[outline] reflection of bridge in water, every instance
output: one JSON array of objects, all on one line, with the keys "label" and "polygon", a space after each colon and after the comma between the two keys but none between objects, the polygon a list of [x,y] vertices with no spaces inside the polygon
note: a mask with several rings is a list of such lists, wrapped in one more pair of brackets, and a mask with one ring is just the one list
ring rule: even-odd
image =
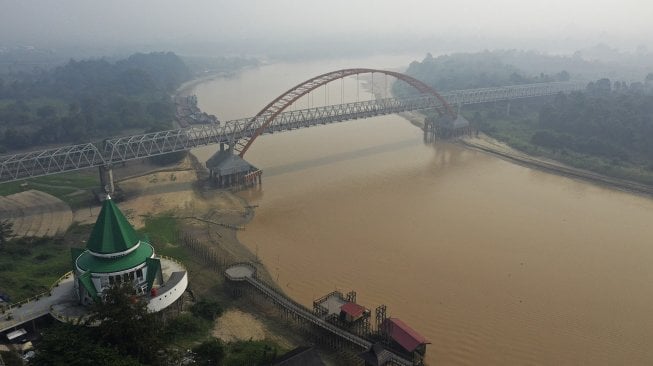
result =
[{"label": "reflection of bridge in water", "polygon": [[[584,84],[569,82],[545,83],[480,89],[462,90],[440,94],[419,80],[397,72],[368,69],[346,69],[323,74],[299,84],[279,96],[253,117],[179,129],[107,139],[101,142],[74,145],[17,154],[0,156],[0,183],[94,167],[99,167],[102,184],[110,191],[114,190],[111,166],[129,161],[216,144],[226,147],[225,151],[242,157],[259,135],[395,113],[423,110],[435,110],[438,114],[451,120],[456,119],[457,114],[452,106],[510,100],[550,95],[582,89]],[[289,111],[285,110],[299,99],[319,87],[346,77],[368,73],[380,73],[406,82],[421,94],[413,97],[376,99]],[[251,175],[252,171],[246,171],[243,175]]]}]

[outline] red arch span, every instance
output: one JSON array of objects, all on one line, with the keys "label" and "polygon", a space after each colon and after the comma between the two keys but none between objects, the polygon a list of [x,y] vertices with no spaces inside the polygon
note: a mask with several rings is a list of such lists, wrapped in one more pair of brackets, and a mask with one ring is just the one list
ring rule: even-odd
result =
[{"label": "red arch span", "polygon": [[332,81],[346,77],[359,74],[380,73],[391,76],[407,83],[413,87],[421,93],[431,95],[437,98],[442,104],[443,108],[435,108],[440,115],[448,115],[455,119],[456,115],[450,105],[432,88],[419,80],[404,74],[397,72],[383,70],[363,68],[356,68],[352,69],[345,69],[329,72],[312,78],[293,87],[279,96],[263,108],[251,121],[265,115],[265,122],[258,127],[253,136],[244,139],[238,142],[234,148],[238,152],[240,157],[243,157],[256,138],[261,135],[273,120],[290,105],[303,96],[315,89]]}]

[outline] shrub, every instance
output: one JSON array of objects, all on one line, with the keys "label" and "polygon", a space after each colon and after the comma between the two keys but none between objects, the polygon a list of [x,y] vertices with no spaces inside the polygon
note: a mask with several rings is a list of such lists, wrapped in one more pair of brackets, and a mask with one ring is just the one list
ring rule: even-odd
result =
[{"label": "shrub", "polygon": [[165,334],[168,339],[175,339],[194,334],[204,331],[206,328],[201,319],[199,319],[190,314],[181,314],[169,322],[165,329]]},{"label": "shrub", "polygon": [[210,321],[214,320],[222,314],[223,310],[220,304],[217,303],[217,302],[205,300],[201,300],[196,303],[192,305],[190,310],[195,316],[203,318]]},{"label": "shrub", "polygon": [[208,340],[193,348],[193,352],[196,354],[195,361],[200,365],[217,365],[221,364],[221,362],[225,355],[225,348],[222,342],[218,339],[213,338]]}]

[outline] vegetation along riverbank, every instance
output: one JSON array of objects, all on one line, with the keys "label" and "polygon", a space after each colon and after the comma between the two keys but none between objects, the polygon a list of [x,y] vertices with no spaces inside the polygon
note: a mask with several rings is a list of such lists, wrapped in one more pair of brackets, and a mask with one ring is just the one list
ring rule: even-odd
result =
[{"label": "vegetation along riverbank", "polygon": [[[586,179],[621,189],[650,194],[653,190],[653,122],[653,73],[648,73],[639,80],[630,82],[605,79],[587,80],[587,89],[567,95],[465,106],[460,111],[476,129],[512,148],[511,152],[495,143],[467,140],[466,144],[514,161],[569,176]],[[583,73],[580,60],[555,58],[559,67],[574,70],[575,75],[564,69],[552,74],[537,73],[525,66],[526,70],[514,65],[526,65],[527,60],[536,58],[545,60],[549,56],[495,52],[485,52],[474,54],[456,54],[434,58],[428,56],[421,62],[413,62],[406,72],[410,75],[429,81],[439,91],[458,89],[568,80],[572,77],[584,78],[593,77],[593,73]],[[392,87],[395,94],[404,95],[410,91],[397,83]],[[458,65],[455,72],[450,69],[453,64]]]}]

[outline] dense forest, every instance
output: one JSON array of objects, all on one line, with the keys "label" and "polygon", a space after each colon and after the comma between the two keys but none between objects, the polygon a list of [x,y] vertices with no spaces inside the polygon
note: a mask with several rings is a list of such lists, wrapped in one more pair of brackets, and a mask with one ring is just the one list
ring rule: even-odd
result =
[{"label": "dense forest", "polygon": [[0,76],[0,152],[45,144],[79,142],[118,134],[126,130],[159,130],[171,127],[174,116],[174,106],[169,95],[183,82],[191,77],[190,71],[179,57],[173,53],[134,54],[126,59],[113,62],[101,59],[79,61],[71,60],[67,64],[50,70],[31,73],[7,74]]},{"label": "dense forest", "polygon": [[[588,82],[586,90],[569,94],[560,94],[554,97],[534,98],[512,101],[509,115],[506,102],[465,106],[461,111],[477,129],[514,147],[530,154],[545,156],[578,167],[621,178],[653,184],[653,72],[638,81],[614,81],[604,78]],[[473,53],[434,57],[429,55],[421,62],[412,62],[407,71],[408,74],[426,82],[440,91],[530,83],[568,80],[576,75],[583,63],[594,71],[598,69],[596,63],[581,61],[577,58],[551,57],[552,64],[574,70],[572,75],[564,69],[550,74],[535,71],[536,65],[542,65],[547,56],[529,53],[504,51]],[[402,83],[394,83],[393,92],[398,95],[407,95],[413,91]],[[514,64],[524,65],[529,62],[528,72]],[[546,70],[551,71],[550,64]]]},{"label": "dense forest", "polygon": [[604,78],[588,83],[586,90],[548,97],[512,101],[509,115],[506,102],[490,103],[465,107],[462,112],[477,129],[514,147],[530,154],[544,156],[572,166],[597,172],[606,175],[653,185],[653,74],[649,74],[643,82],[612,81]]},{"label": "dense forest", "polygon": [[616,164],[624,162],[646,165],[653,170],[653,95],[651,91],[653,84],[653,73],[647,76],[645,82],[626,83],[618,82],[611,83],[609,79],[602,79],[588,84],[586,91],[558,95],[550,102],[545,104],[539,112],[539,130],[534,133],[531,140],[533,144],[556,150],[570,150],[580,153],[613,159]]}]

